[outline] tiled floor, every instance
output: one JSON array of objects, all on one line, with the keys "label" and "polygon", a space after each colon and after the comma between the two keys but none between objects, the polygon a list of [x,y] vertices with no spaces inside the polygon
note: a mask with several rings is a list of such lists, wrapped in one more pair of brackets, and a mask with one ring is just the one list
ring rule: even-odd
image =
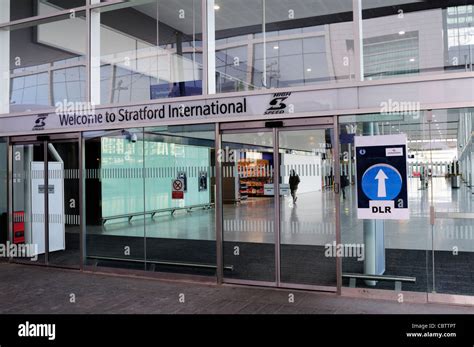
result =
[{"label": "tiled floor", "polygon": [[[474,252],[474,222],[470,219],[459,220],[449,219],[438,219],[433,230],[429,223],[429,213],[431,201],[430,189],[420,190],[419,178],[411,178],[409,182],[409,199],[410,219],[406,221],[385,221],[385,248],[402,249],[416,249],[420,250],[431,249],[433,236],[435,250],[452,250],[454,246],[460,251]],[[283,199],[281,209],[281,239],[283,244],[322,245],[335,241],[335,206],[334,195],[330,189],[322,191],[300,194],[297,203],[293,204],[288,196]],[[197,210],[192,213],[178,212],[173,216],[165,215],[157,216],[152,220],[149,216],[144,220],[136,219],[130,224],[126,222],[109,222],[104,226],[87,226],[88,233],[95,234],[124,236],[210,240],[215,240],[214,219],[214,209],[209,210]],[[268,198],[255,198],[238,205],[226,203],[223,207],[224,240],[263,243],[274,243],[274,235],[273,200]],[[436,177],[433,181],[435,211],[444,212],[474,212],[474,194],[464,183],[460,189],[451,189],[449,182],[445,178]],[[355,188],[348,190],[346,200],[341,200],[341,230],[343,243],[362,243],[364,235],[364,222],[357,219]]]},{"label": "tiled floor", "polygon": [[[406,221],[388,220],[384,222],[385,274],[412,277],[416,277],[416,288],[407,284],[406,290],[430,291],[434,288],[437,292],[446,293],[472,295],[472,266],[469,255],[474,254],[474,223],[472,219],[437,219],[433,229],[429,222],[429,209],[431,202],[431,189],[421,191],[419,179],[409,179],[409,195],[410,219]],[[125,247],[130,247],[132,259],[143,260],[146,254],[148,261],[198,263],[215,264],[215,210],[211,209],[156,216],[153,220],[148,216],[145,221],[137,219],[130,224],[126,222],[108,223],[104,226],[87,227],[87,256],[118,258],[128,260],[123,254]],[[301,194],[294,205],[289,198],[283,198],[281,210],[282,271],[284,275],[299,274],[300,279],[293,279],[291,283],[327,285],[320,277],[329,278],[335,283],[335,265],[324,256],[296,254],[285,256],[285,246],[294,245],[296,250],[310,246],[322,248],[335,241],[335,197],[331,189]],[[226,264],[234,266],[234,271],[224,273],[229,278],[274,281],[274,206],[272,198],[256,198],[240,204],[225,204],[223,209],[224,231],[224,256]],[[474,212],[474,193],[463,183],[460,189],[451,189],[449,181],[437,176],[433,180],[434,202],[436,211],[451,212]],[[355,190],[353,186],[347,193],[347,199],[340,199],[342,243],[360,245],[364,244],[364,221],[357,219]],[[345,257],[343,261],[343,272],[364,273],[364,261]],[[193,269],[177,268],[169,270],[160,268],[155,271],[173,271],[190,273]],[[78,257],[73,258],[62,257],[63,264],[78,263]],[[435,250],[434,282],[431,250],[433,245]],[[126,267],[130,265],[122,262],[113,266]],[[235,247],[239,247],[239,255],[234,255]],[[246,250],[254,249],[258,246],[260,250],[252,252]],[[109,266],[101,260],[100,266]],[[143,268],[144,264],[132,263]],[[79,242],[73,242],[77,250]],[[393,286],[391,282],[380,283]]]},{"label": "tiled floor", "polygon": [[[332,294],[263,288],[207,284],[112,276],[49,268],[1,263],[0,268],[0,314],[69,313],[90,313],[171,314],[175,313],[192,314],[240,314],[244,313],[271,314],[277,313],[296,314],[401,314],[474,314],[473,307],[427,304],[400,303],[391,301],[342,297]],[[289,302],[289,293],[294,294],[294,303]],[[184,294],[184,302],[180,302],[181,294]],[[75,302],[70,302],[74,294]]]}]

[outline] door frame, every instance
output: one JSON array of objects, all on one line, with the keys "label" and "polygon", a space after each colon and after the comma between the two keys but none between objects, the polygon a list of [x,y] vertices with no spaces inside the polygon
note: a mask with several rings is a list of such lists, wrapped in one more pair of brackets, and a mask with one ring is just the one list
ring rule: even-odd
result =
[{"label": "door frame", "polygon": [[[71,266],[49,263],[49,196],[45,193],[44,200],[44,221],[45,243],[44,263],[40,263],[24,262],[18,259],[10,258],[9,261],[34,265],[60,268],[84,270],[84,256],[85,246],[83,228],[83,210],[84,205],[82,160],[83,156],[82,137],[80,132],[74,133],[64,133],[39,135],[13,136],[9,138],[8,145],[8,214],[9,218],[8,227],[9,242],[13,242],[13,162],[13,147],[16,145],[22,145],[39,144],[43,145],[44,157],[44,173],[49,172],[48,147],[48,143],[69,142],[76,142],[78,150],[78,168],[79,174],[78,178],[79,182],[79,206],[78,210],[79,214],[79,240],[79,254],[80,252],[79,265]],[[49,186],[49,174],[44,174],[44,181],[45,187]]]},{"label": "door frame", "polygon": [[[272,132],[273,140],[273,151],[274,171],[273,176],[279,179],[274,179],[274,191],[279,192],[280,182],[279,135],[280,131],[297,130],[328,129],[332,130],[334,161],[333,165],[335,202],[339,201],[340,193],[340,173],[339,134],[338,115],[329,117],[320,117],[296,119],[270,120],[264,120],[248,122],[233,122],[216,124],[216,148],[222,148],[222,134],[228,134],[262,132]],[[224,240],[222,215],[223,209],[223,203],[221,197],[217,201],[216,232],[217,262],[218,266],[217,277],[218,283],[238,284],[309,290],[341,293],[342,283],[342,259],[336,256],[336,287],[282,282],[281,277],[281,258],[280,249],[281,245],[280,210],[281,199],[279,194],[275,194],[274,224],[275,270],[275,281],[265,281],[225,278],[223,267],[224,262],[223,257]],[[340,204],[335,203],[335,216],[336,244],[341,244],[340,215]],[[221,163],[216,160],[218,184],[218,190],[221,191]]]}]

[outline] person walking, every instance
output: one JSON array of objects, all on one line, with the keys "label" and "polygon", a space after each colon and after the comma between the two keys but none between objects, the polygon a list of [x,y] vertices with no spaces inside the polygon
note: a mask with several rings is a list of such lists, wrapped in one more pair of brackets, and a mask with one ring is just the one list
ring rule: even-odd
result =
[{"label": "person walking", "polygon": [[292,169],[290,172],[289,183],[291,194],[291,195],[293,199],[293,203],[296,203],[297,198],[296,194],[300,180],[299,176],[296,174],[295,170]]},{"label": "person walking", "polygon": [[341,186],[342,196],[344,200],[346,198],[345,189],[349,184],[349,181],[346,175],[342,175],[341,178]]}]

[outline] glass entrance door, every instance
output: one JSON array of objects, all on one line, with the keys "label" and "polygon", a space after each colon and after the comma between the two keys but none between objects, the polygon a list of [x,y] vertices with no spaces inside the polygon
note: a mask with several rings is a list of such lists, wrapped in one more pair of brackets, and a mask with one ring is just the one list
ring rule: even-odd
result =
[{"label": "glass entrance door", "polygon": [[28,143],[21,143],[12,145],[12,174],[11,181],[12,193],[11,216],[12,214],[10,241],[18,251],[16,255],[11,255],[15,261],[24,262],[29,262],[37,264],[45,264],[46,260],[45,255],[45,243],[46,239],[45,228],[45,205],[44,201],[45,185],[45,154],[44,143],[40,142],[32,142]]},{"label": "glass entrance door", "polygon": [[284,128],[278,130],[279,186],[279,193],[280,269],[280,280],[282,284],[319,286],[323,289],[330,289],[325,287],[336,287],[336,207],[339,203],[338,196],[335,192],[336,183],[334,165],[333,128],[308,128]]},{"label": "glass entrance door", "polygon": [[[456,302],[473,302],[472,297],[474,293],[474,274],[472,267],[474,260],[474,188],[473,182],[474,160],[474,109],[455,109],[453,110],[436,110],[424,112],[427,137],[431,145],[426,148],[428,160],[427,171],[431,211],[430,256],[428,269],[429,299],[434,301],[441,300],[445,301],[445,297],[448,293],[449,301],[454,303],[456,295],[462,296]],[[440,162],[444,164],[445,169],[443,174],[436,168]]]},{"label": "glass entrance door", "polygon": [[270,285],[276,283],[275,256],[275,203],[272,195],[267,192],[272,189],[274,180],[274,147],[273,132],[269,129],[259,129],[255,130],[235,131],[222,134],[222,147],[218,158],[221,164],[222,208],[222,226],[224,277],[232,280],[266,282]]},{"label": "glass entrance door", "polygon": [[48,264],[56,266],[79,268],[81,260],[80,251],[80,205],[79,144],[78,140],[60,140],[48,142],[48,183],[51,188],[48,201],[48,220],[49,242]]},{"label": "glass entrance door", "polygon": [[334,145],[333,118],[298,120],[268,123],[262,122],[247,123],[245,131],[240,123],[221,125],[221,152],[218,158],[221,165],[222,207],[222,240],[223,276],[224,282],[248,284],[263,284],[272,286],[302,288],[335,291],[337,284],[337,272],[336,243],[339,190],[338,177],[334,164]]},{"label": "glass entrance door", "polygon": [[16,260],[63,267],[79,268],[81,263],[80,248],[80,204],[79,144],[77,139],[56,139],[38,141],[33,137],[12,140],[12,207],[11,242],[20,250],[27,252],[27,256],[15,257]]}]

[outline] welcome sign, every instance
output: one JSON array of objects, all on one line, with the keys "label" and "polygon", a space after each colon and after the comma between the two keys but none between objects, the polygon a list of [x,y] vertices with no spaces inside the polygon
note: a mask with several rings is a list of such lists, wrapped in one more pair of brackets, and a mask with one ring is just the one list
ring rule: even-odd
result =
[{"label": "welcome sign", "polygon": [[[273,118],[277,115],[282,116],[309,112],[328,111],[334,109],[341,98],[341,91],[332,90],[330,91],[314,91],[275,93],[236,97],[218,97],[210,99],[202,98],[177,102],[151,101],[145,104],[127,106],[107,107],[99,107],[93,110],[85,109],[76,110],[74,107],[48,113],[41,113],[17,116],[10,116],[0,117],[0,136],[5,136],[18,134],[41,133],[67,131],[84,131],[130,127],[150,126],[186,123],[191,120],[200,121],[210,120],[229,121],[235,121],[267,118]],[[315,96],[321,93],[321,99]]]}]

